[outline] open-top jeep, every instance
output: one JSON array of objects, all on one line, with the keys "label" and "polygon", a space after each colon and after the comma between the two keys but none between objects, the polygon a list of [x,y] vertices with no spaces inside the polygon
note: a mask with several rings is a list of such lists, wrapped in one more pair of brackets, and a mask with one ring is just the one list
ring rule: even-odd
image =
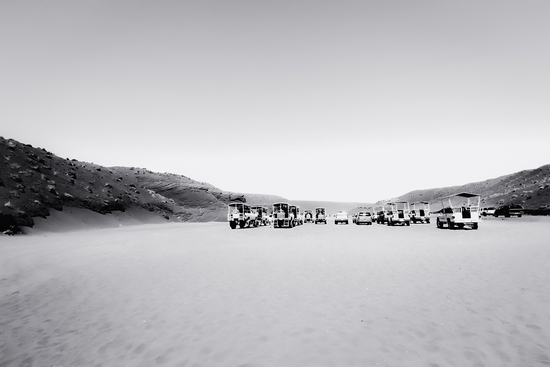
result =
[{"label": "open-top jeep", "polygon": [[410,219],[412,223],[430,223],[430,207],[429,202],[422,201],[420,202],[416,202],[411,204],[410,214]]},{"label": "open-top jeep", "polygon": [[256,225],[255,224],[257,213],[252,213],[250,207],[246,204],[237,202],[228,204],[228,221],[231,228],[234,229],[238,226],[241,228],[248,226]]},{"label": "open-top jeep", "polygon": [[268,210],[267,207],[263,206],[251,206],[251,212],[256,215],[255,222],[255,226],[261,225],[265,226],[269,224]]},{"label": "open-top jeep", "polygon": [[372,217],[372,221],[373,223],[378,221],[378,213],[375,206],[371,206],[373,207],[370,207],[370,214]]},{"label": "open-top jeep", "polygon": [[291,213],[290,208],[290,204],[282,202],[280,203],[273,203],[273,224],[274,228],[294,228],[294,218]]},{"label": "open-top jeep", "polygon": [[456,227],[461,228],[468,226],[477,231],[480,219],[480,195],[472,193],[464,192],[440,198],[441,200],[442,208],[436,220],[436,224],[438,228],[442,228],[446,225],[450,230]]},{"label": "open-top jeep", "polygon": [[391,214],[388,214],[388,226],[402,225],[410,226],[409,207],[409,203],[404,201],[400,201],[396,202],[388,203],[391,209]]},{"label": "open-top jeep", "polygon": [[300,210],[300,207],[295,205],[289,205],[290,215],[293,221],[293,226],[303,225],[303,216]]},{"label": "open-top jeep", "polygon": [[313,214],[312,210],[308,209],[304,210],[304,222],[307,223],[313,223]]},{"label": "open-top jeep", "polygon": [[375,219],[378,224],[384,224],[387,222],[388,218],[388,212],[390,212],[392,211],[388,209],[387,210],[385,205],[381,205],[381,206],[376,207],[375,211],[376,215],[375,214]]},{"label": "open-top jeep", "polygon": [[326,211],[327,210],[323,207],[317,207],[315,210],[315,224],[319,223],[323,222],[321,223],[327,224]]}]

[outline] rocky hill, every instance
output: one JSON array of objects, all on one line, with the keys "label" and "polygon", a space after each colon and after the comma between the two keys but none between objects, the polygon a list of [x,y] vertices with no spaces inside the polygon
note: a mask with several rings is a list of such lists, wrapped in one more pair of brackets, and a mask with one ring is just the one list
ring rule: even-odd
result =
[{"label": "rocky hill", "polygon": [[438,198],[460,192],[469,192],[476,193],[481,195],[482,207],[487,207],[512,204],[520,204],[525,208],[527,213],[538,214],[547,214],[550,210],[550,164],[535,169],[525,170],[515,173],[479,182],[469,183],[464,185],[441,188],[418,190],[413,191],[393,199],[411,202],[424,201],[430,202],[432,209],[438,210],[441,206]]},{"label": "rocky hill", "polygon": [[116,211],[124,211],[131,207],[142,207],[171,221],[200,221],[225,220],[226,204],[232,201],[246,201],[244,195],[226,192],[206,183],[196,181],[180,175],[155,173],[143,168],[129,167],[104,167],[95,164],[57,156],[49,151],[0,137],[0,233],[5,231],[18,232],[20,226],[33,226],[33,217],[47,217],[52,209],[61,210],[65,207],[83,208],[104,214]]}]

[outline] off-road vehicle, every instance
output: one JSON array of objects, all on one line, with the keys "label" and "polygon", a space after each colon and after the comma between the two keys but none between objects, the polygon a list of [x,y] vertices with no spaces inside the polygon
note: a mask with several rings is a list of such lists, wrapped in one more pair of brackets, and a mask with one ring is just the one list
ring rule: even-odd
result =
[{"label": "off-road vehicle", "polygon": [[315,224],[322,223],[327,224],[327,222],[326,209],[323,207],[317,207],[315,210]]},{"label": "off-road vehicle", "polygon": [[269,224],[268,210],[267,207],[263,206],[251,206],[250,208],[252,213],[257,215],[256,216],[256,226],[262,225],[265,226]]},{"label": "off-road vehicle", "polygon": [[228,204],[228,221],[231,228],[234,229],[238,226],[241,228],[248,227],[256,225],[255,220],[256,222],[257,213],[252,213],[250,207],[246,204],[237,202]]},{"label": "off-road vehicle", "polygon": [[430,206],[429,202],[423,201],[419,202],[411,203],[410,214],[409,212],[410,219],[412,223],[430,223]]},{"label": "off-road vehicle", "polygon": [[313,214],[312,210],[307,209],[305,210],[304,211],[304,222],[307,223],[313,223]]},{"label": "off-road vehicle", "polygon": [[389,210],[387,209],[385,205],[382,205],[375,208],[375,221],[379,224],[385,224],[387,221],[387,215]]},{"label": "off-road vehicle", "polygon": [[440,198],[442,206],[442,208],[436,219],[436,224],[438,228],[444,228],[445,225],[447,228],[452,229],[456,227],[463,228],[466,226],[470,227],[475,230],[477,230],[480,222],[480,207],[481,197],[477,194],[464,192]]},{"label": "off-road vehicle", "polygon": [[281,202],[279,203],[274,203],[272,208],[273,214],[273,224],[274,228],[294,228],[294,218],[291,214],[290,209],[290,205],[287,203]]},{"label": "off-road vehicle", "polygon": [[291,218],[293,222],[293,226],[302,225],[303,223],[303,217],[300,211],[300,207],[295,205],[291,205],[289,206],[290,214]]},{"label": "off-road vehicle", "polygon": [[403,225],[410,226],[410,220],[409,213],[410,209],[409,207],[409,203],[404,201],[395,202],[389,203],[391,213],[392,214],[388,213],[387,218],[387,226]]}]

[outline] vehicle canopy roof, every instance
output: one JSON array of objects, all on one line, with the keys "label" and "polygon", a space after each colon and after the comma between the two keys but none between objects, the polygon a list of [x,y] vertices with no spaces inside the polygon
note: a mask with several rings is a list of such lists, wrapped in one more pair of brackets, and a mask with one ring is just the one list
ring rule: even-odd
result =
[{"label": "vehicle canopy roof", "polygon": [[280,209],[289,210],[290,206],[288,203],[282,202],[277,202],[279,203],[275,203],[271,206],[275,209],[276,208]]},{"label": "vehicle canopy roof", "polygon": [[232,202],[228,204],[228,206],[235,207],[241,206],[245,207],[250,208],[250,206],[244,203],[240,202]]},{"label": "vehicle canopy roof", "polygon": [[268,210],[266,206],[256,205],[258,206],[251,206],[250,209],[252,210],[256,210],[262,212],[267,212],[267,210]]},{"label": "vehicle canopy roof", "polygon": [[445,199],[455,197],[460,197],[469,198],[482,196],[479,194],[465,192],[461,192],[463,193],[459,193],[446,196],[441,198],[441,199]]},{"label": "vehicle canopy roof", "polygon": [[[467,205],[470,205],[479,206],[481,198],[481,195],[479,194],[464,192],[463,192],[443,197],[440,198],[443,207],[445,207],[444,200],[448,200],[449,205],[452,207],[457,204],[459,200],[455,200],[453,203],[453,198],[458,198],[467,199]],[[469,200],[473,198],[477,198],[477,204],[478,205],[470,203],[472,202]]]},{"label": "vehicle canopy roof", "polygon": [[403,204],[403,208],[404,207],[406,208],[409,204],[409,202],[405,201],[396,201],[394,202],[390,202],[386,204],[390,206],[391,207],[398,207],[398,204]]}]

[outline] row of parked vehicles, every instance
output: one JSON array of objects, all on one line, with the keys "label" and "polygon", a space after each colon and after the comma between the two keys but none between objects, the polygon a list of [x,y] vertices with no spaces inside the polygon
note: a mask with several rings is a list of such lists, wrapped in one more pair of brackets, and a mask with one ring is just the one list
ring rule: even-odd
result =
[{"label": "row of parked vehicles", "polygon": [[520,217],[524,214],[524,210],[523,206],[519,205],[504,205],[496,208],[494,207],[487,207],[481,209],[481,216],[489,216],[500,217],[498,216],[510,217],[515,216]]},{"label": "row of parked vehicles", "polygon": [[[327,223],[327,214],[325,208],[319,207],[314,210],[306,210],[302,212],[299,206],[287,203],[273,203],[270,215],[267,206],[249,206],[243,203],[231,203],[228,207],[228,220],[231,228],[254,227],[271,224],[276,228],[290,228],[307,223]],[[464,192],[440,198],[442,208],[437,212],[436,223],[437,228],[465,228],[478,229],[481,216],[492,215],[496,217],[501,216],[509,217],[514,216],[521,217],[523,213],[523,207],[519,205],[507,205],[496,208],[480,208],[481,198],[478,194]],[[379,224],[385,224],[389,226],[401,225],[408,226],[412,223],[430,223],[430,202],[423,201],[412,203],[404,201],[394,201],[380,206],[367,208],[354,214],[351,221],[358,225],[364,224],[371,225],[375,222]],[[334,216],[334,224],[349,224],[350,219],[346,211],[339,211]]]},{"label": "row of parked vehicles", "polygon": [[354,215],[353,222],[357,224],[371,224],[375,222],[379,224],[386,224],[390,226],[399,225],[404,225],[408,226],[412,223],[430,223],[430,208],[428,202],[416,202],[411,204],[404,201],[397,201],[395,202],[390,202],[380,206],[375,207],[370,210],[365,212],[361,211]]},{"label": "row of parked vehicles", "polygon": [[309,210],[302,212],[299,206],[283,202],[273,203],[270,215],[267,206],[250,206],[244,203],[239,202],[228,204],[228,221],[231,228],[234,229],[238,227],[242,228],[249,227],[257,227],[263,225],[268,225],[272,224],[274,228],[291,228],[308,223],[327,223],[327,218],[326,209],[322,207],[315,208],[315,211]]},{"label": "row of parked vehicles", "polygon": [[231,228],[234,229],[238,226],[241,228],[250,227],[256,227],[269,224],[269,216],[267,207],[263,206],[250,206],[244,203],[230,203],[228,206],[228,221]]}]

